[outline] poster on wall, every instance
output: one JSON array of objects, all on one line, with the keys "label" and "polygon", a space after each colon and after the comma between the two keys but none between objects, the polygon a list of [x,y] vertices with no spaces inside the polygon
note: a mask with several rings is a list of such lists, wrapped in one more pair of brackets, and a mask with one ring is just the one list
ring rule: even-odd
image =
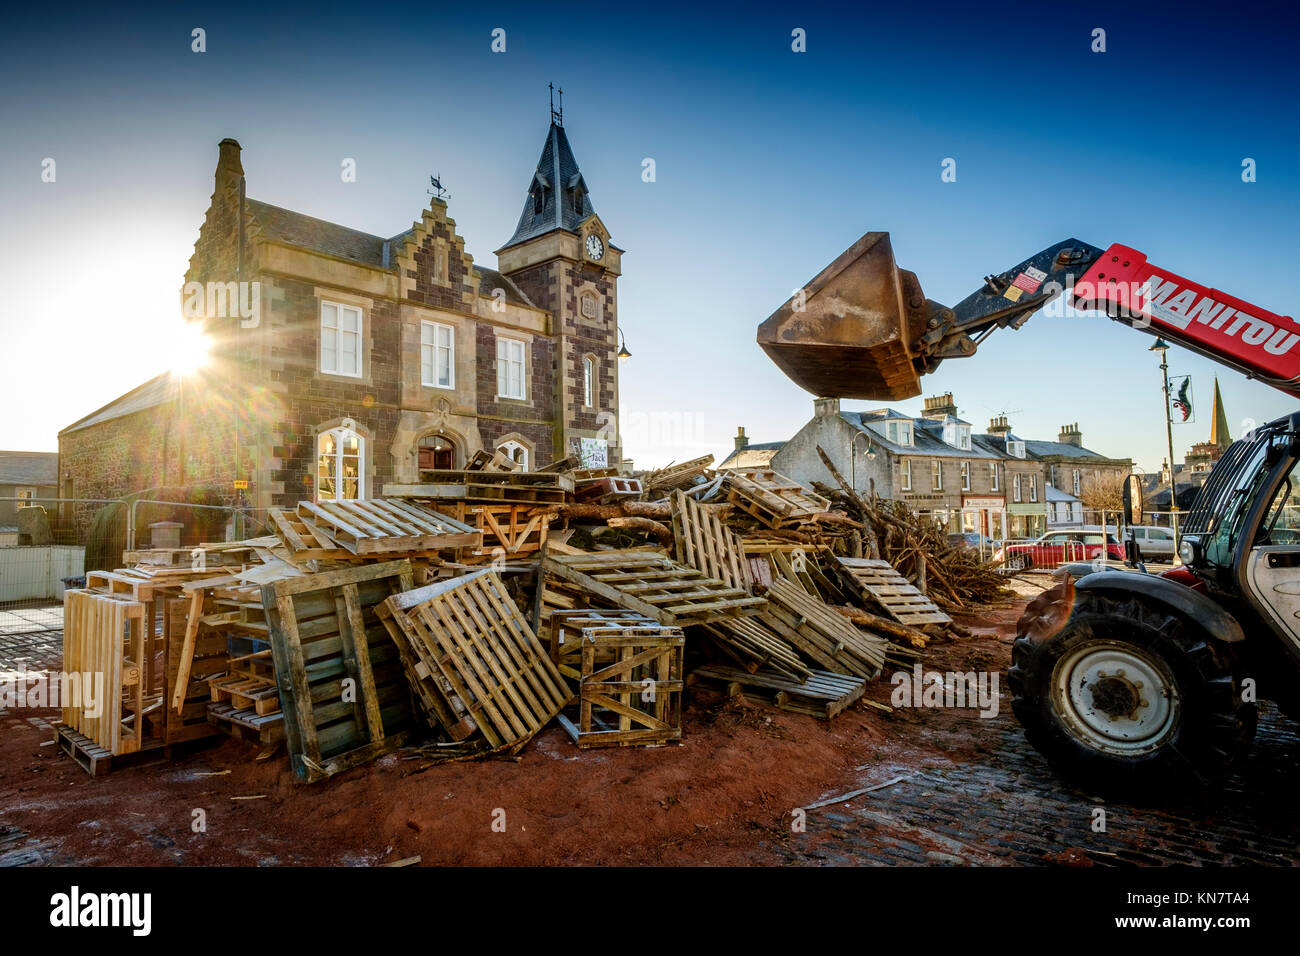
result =
[{"label": "poster on wall", "polygon": [[581,468],[586,469],[604,468],[608,467],[608,443],[607,439],[585,438],[578,438],[577,443],[577,455]]}]

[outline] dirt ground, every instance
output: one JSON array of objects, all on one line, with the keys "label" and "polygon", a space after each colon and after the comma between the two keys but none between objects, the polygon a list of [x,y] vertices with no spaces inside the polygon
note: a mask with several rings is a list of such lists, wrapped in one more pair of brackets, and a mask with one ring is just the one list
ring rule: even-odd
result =
[{"label": "dirt ground", "polygon": [[[229,739],[166,764],[121,769],[95,780],[49,743],[55,711],[0,711],[0,849],[31,849],[24,862],[97,865],[375,865],[419,856],[424,865],[660,864],[665,865],[771,864],[781,862],[771,846],[789,836],[792,810],[846,791],[888,781],[911,771],[981,759],[974,710],[901,709],[889,714],[859,705],[829,722],[694,688],[687,692],[682,743],[668,747],[578,752],[558,726],[541,733],[516,759],[434,765],[400,752],[317,785],[296,783],[283,753],[258,763],[255,748]],[[927,670],[1005,670],[1022,599],[978,614],[957,616],[974,636],[932,644],[922,661]],[[868,687],[867,697],[887,704],[892,688],[886,675]]]}]

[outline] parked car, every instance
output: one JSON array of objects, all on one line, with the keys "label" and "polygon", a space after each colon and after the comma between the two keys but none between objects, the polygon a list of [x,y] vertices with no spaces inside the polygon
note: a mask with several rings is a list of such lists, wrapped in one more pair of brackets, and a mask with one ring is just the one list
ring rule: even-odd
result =
[{"label": "parked car", "polygon": [[950,546],[965,546],[974,549],[988,552],[998,547],[999,543],[988,537],[973,531],[951,533],[947,534],[947,541]]},{"label": "parked car", "polygon": [[1124,549],[1111,533],[1105,534],[1105,545],[1100,531],[1073,530],[1049,532],[1035,541],[1007,545],[994,554],[993,561],[1003,563],[1011,570],[1027,570],[1031,568],[1053,568],[1065,563],[1095,560],[1100,557],[1122,562],[1125,557]]},{"label": "parked car", "polygon": [[1174,537],[1171,529],[1155,526],[1143,526],[1135,525],[1129,527],[1128,531],[1137,544],[1143,559],[1155,559],[1172,561],[1175,554]]}]

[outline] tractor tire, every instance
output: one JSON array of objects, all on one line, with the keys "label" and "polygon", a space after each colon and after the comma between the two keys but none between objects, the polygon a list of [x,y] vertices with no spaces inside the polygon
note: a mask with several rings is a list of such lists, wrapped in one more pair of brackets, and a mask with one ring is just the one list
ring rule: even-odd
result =
[{"label": "tractor tire", "polygon": [[1097,795],[1137,795],[1169,792],[1192,782],[1211,785],[1221,780],[1244,754],[1254,735],[1257,716],[1254,703],[1244,703],[1227,654],[1196,626],[1154,602],[1128,595],[1076,592],[1068,580],[1031,601],[1020,620],[1009,675],[1013,711],[1031,744],[1046,757],[1057,773]]}]

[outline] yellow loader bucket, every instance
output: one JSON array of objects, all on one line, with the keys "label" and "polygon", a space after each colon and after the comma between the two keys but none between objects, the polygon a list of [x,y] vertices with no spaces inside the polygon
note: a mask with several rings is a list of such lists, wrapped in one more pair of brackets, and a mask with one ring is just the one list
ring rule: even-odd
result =
[{"label": "yellow loader bucket", "polygon": [[875,400],[898,400],[921,394],[920,373],[915,363],[912,344],[925,333],[926,302],[915,274],[897,268],[887,232],[870,232],[863,236],[758,327],[757,341],[769,357],[798,385],[817,396]]}]

